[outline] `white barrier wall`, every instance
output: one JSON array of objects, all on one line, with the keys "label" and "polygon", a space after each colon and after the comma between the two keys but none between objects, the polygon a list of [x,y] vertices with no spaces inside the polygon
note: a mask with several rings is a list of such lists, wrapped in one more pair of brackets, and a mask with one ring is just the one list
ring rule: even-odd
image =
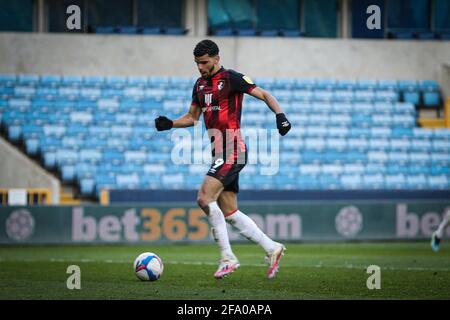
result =
[{"label": "white barrier wall", "polygon": [[[402,41],[380,40],[324,39],[238,37],[217,37],[212,39],[219,44],[223,65],[228,68],[233,68],[254,77],[262,76],[335,78],[342,79],[362,78],[395,79],[434,79],[447,86],[448,69],[444,65],[450,65],[450,41]],[[16,73],[102,75],[165,75],[194,76],[198,74],[193,60],[192,51],[196,43],[203,39],[198,37],[160,36],[89,35],[36,33],[0,33],[0,73]],[[450,88],[444,87],[448,93]]]},{"label": "white barrier wall", "polygon": [[0,138],[0,188],[46,188],[52,191],[52,204],[59,204],[60,184],[59,180],[47,172],[19,151],[8,142],[1,137]]}]

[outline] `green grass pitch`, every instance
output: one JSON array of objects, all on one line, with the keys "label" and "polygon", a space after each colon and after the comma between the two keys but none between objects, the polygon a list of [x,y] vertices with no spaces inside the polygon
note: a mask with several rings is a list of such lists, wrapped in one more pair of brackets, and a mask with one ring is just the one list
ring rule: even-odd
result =
[{"label": "green grass pitch", "polygon": [[[280,271],[275,279],[266,279],[267,267],[264,262],[264,254],[261,248],[251,244],[234,244],[233,248],[241,263],[241,268],[225,279],[217,280],[212,277],[217,267],[218,249],[214,244],[194,245],[181,245],[177,244],[137,246],[108,246],[0,246],[0,299],[198,299],[348,299],[450,299],[450,245],[443,243],[439,253],[432,252],[428,242],[414,242],[406,243],[392,242],[378,243],[306,243],[300,244],[286,243],[287,251],[280,264]],[[136,255],[146,251],[156,252],[165,264],[164,274],[157,282],[142,282],[135,277],[132,265]],[[81,268],[81,290],[67,290],[67,267],[74,264]],[[369,275],[366,268],[370,265],[378,265],[381,270],[381,289],[368,290],[366,284]]]}]

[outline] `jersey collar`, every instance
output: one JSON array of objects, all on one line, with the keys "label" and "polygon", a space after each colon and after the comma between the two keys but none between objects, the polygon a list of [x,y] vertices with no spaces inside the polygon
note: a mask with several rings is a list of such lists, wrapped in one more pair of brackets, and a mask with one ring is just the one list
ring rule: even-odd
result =
[{"label": "jersey collar", "polygon": [[221,68],[209,78],[209,80],[213,79],[215,76],[219,74],[225,70],[223,66],[221,66]]}]

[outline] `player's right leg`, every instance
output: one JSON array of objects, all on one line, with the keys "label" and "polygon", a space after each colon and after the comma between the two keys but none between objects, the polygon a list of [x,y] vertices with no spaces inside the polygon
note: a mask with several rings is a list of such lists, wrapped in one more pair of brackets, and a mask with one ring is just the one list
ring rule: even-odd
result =
[{"label": "player's right leg", "polygon": [[237,199],[235,190],[238,190],[237,186],[233,186],[233,182],[226,186],[219,196],[218,201],[220,207],[225,214],[226,221],[238,229],[241,235],[258,244],[266,251],[266,260],[269,265],[269,269],[267,275],[269,279],[274,278],[279,269],[279,261],[286,249],[284,245],[274,241],[267,236],[256,224],[251,218],[238,209],[237,204]]},{"label": "player's right leg", "polygon": [[236,270],[240,266],[239,262],[233,252],[232,252],[225,221],[223,213],[217,203],[217,199],[220,193],[223,189],[223,185],[221,181],[211,176],[206,176],[202,185],[198,193],[197,202],[208,217],[214,239],[218,243],[221,254],[221,259],[219,263],[219,267],[215,274],[214,273],[215,278],[220,279]]},{"label": "player's right leg", "polygon": [[447,225],[450,224],[450,209],[447,209],[446,214],[445,212],[444,217],[440,224],[438,228],[432,235],[431,242],[431,246],[432,250],[436,252],[439,251],[440,244],[443,237],[444,231]]}]

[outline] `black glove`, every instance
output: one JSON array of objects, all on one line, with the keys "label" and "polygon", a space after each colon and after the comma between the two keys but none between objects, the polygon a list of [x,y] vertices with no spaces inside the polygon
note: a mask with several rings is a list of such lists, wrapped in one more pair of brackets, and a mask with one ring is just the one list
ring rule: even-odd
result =
[{"label": "black glove", "polygon": [[284,113],[279,113],[277,114],[276,115],[277,127],[280,134],[282,136],[286,135],[291,128],[291,124],[290,123],[287,119]]},{"label": "black glove", "polygon": [[164,116],[159,116],[159,117],[155,119],[155,127],[156,127],[158,131],[168,130],[172,129],[173,125],[173,121],[168,118]]}]

